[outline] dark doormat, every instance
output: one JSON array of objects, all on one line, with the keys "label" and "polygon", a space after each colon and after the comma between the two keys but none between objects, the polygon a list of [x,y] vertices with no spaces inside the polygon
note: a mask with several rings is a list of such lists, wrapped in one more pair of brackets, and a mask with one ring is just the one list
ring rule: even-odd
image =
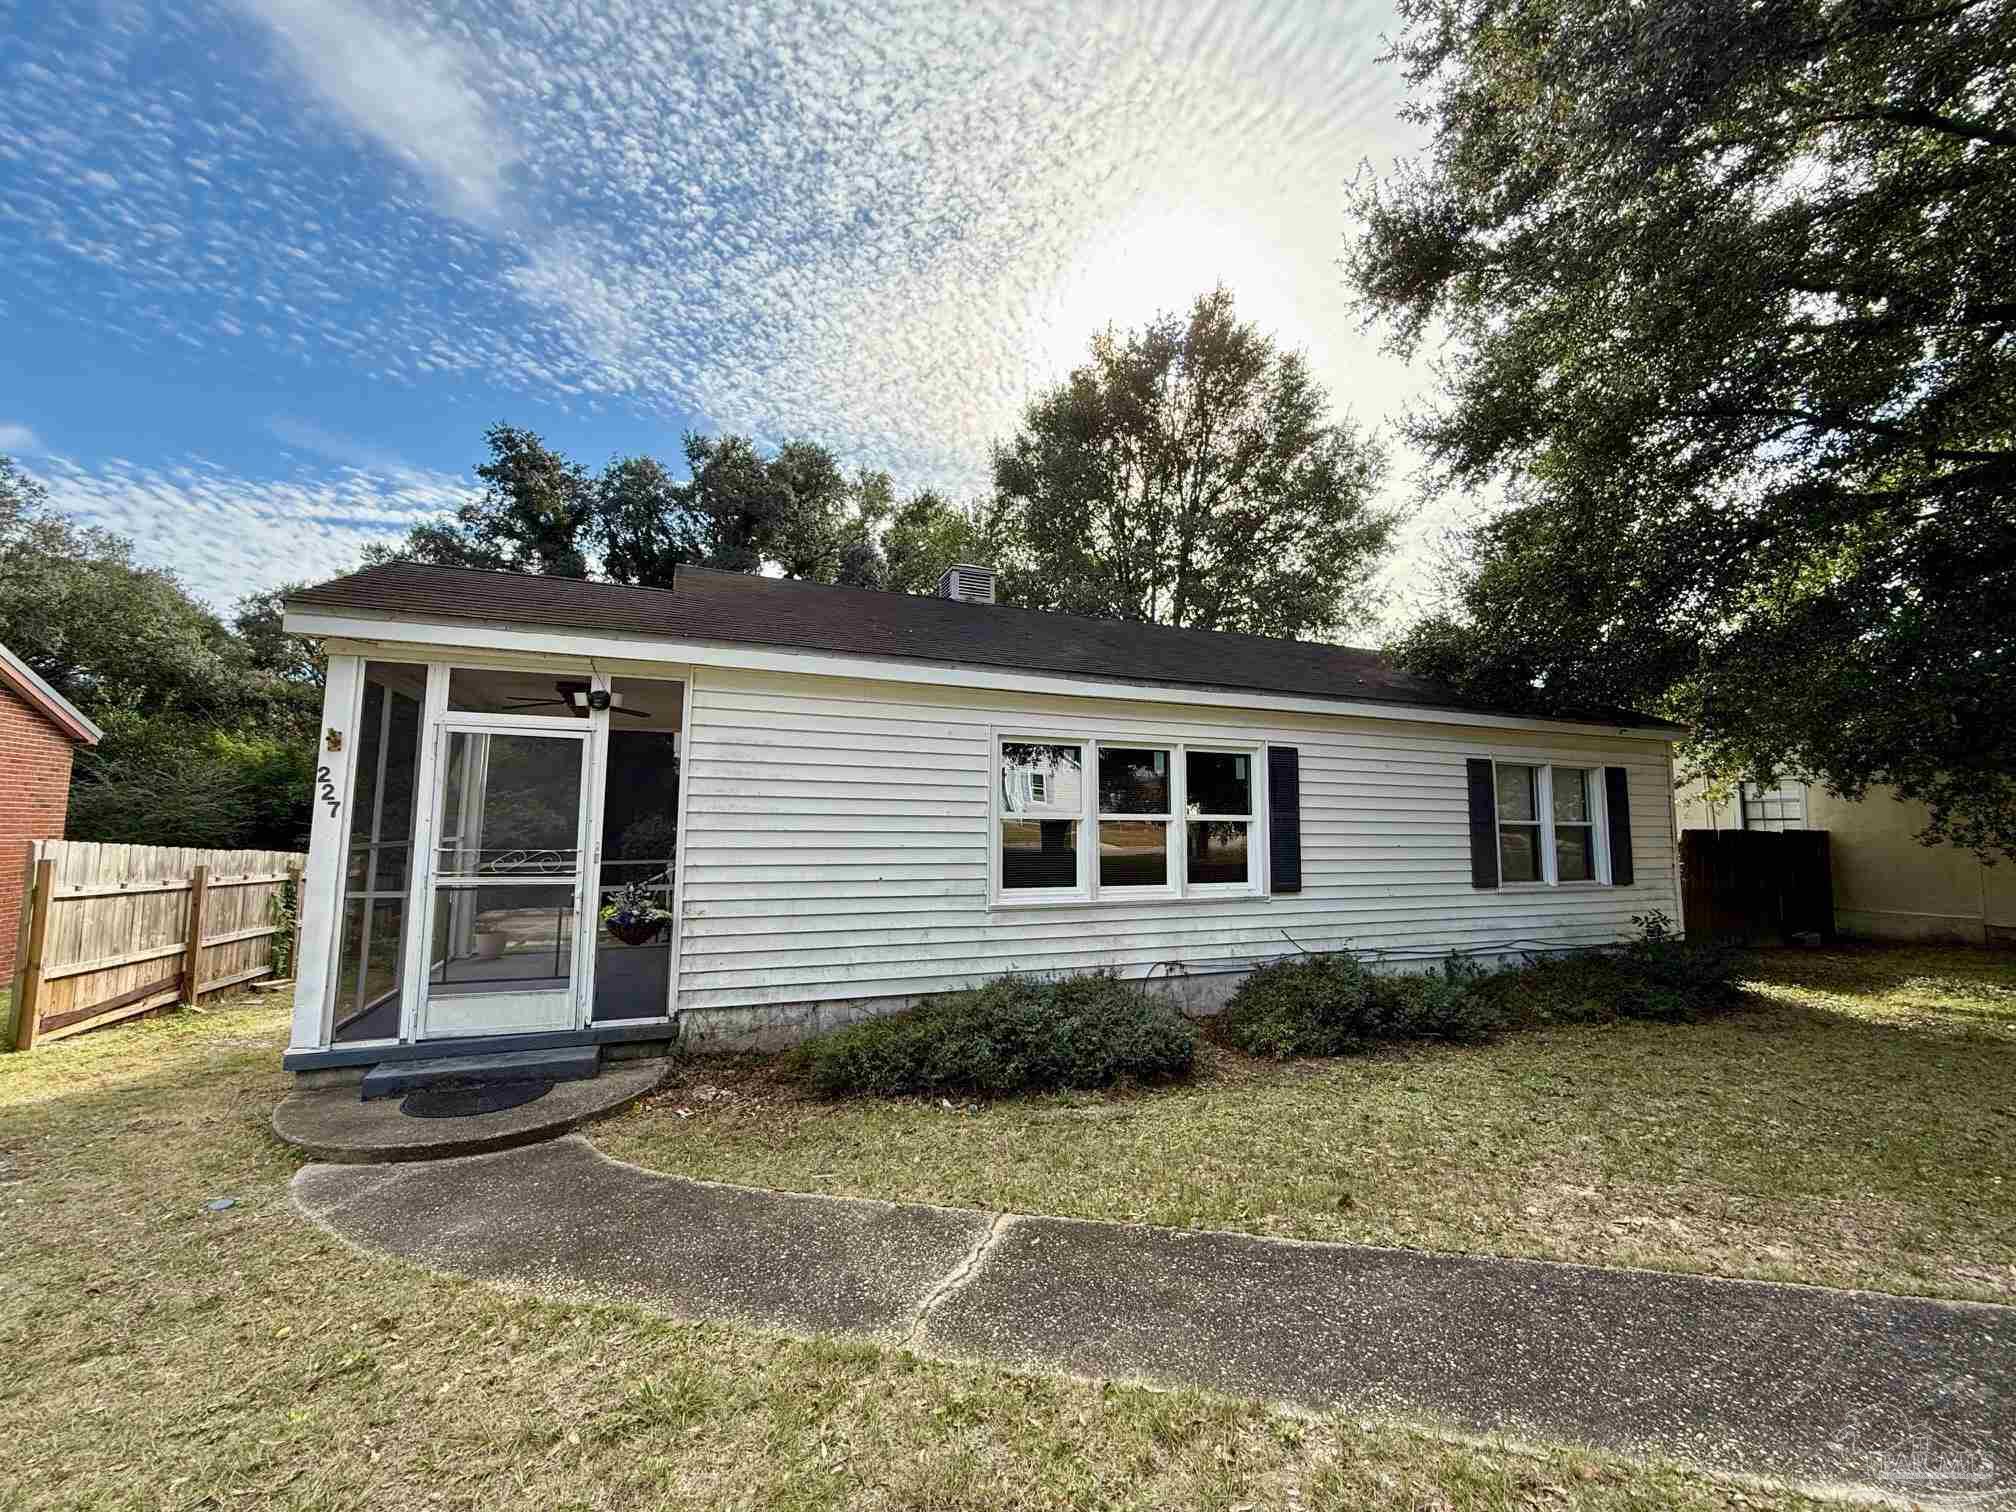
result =
[{"label": "dark doormat", "polygon": [[551,1091],[555,1083],[546,1079],[507,1082],[444,1082],[409,1093],[399,1106],[403,1115],[418,1118],[471,1117],[517,1107],[541,1098]]}]

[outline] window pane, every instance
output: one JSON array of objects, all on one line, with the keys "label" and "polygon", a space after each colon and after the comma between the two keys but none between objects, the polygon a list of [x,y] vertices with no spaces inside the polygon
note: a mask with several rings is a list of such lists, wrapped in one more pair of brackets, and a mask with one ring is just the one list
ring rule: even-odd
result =
[{"label": "window pane", "polygon": [[346,904],[341,929],[332,1040],[342,1042],[397,1038],[401,1007],[399,975],[405,926],[406,899],[402,896],[377,900],[353,898]]},{"label": "window pane", "polygon": [[1250,880],[1248,845],[1249,824],[1242,822],[1193,822],[1188,823],[1188,877],[1191,884],[1246,883]]},{"label": "window pane", "polygon": [[345,1042],[397,1037],[400,1010],[398,973],[406,924],[416,772],[427,670],[424,666],[375,662],[365,664],[363,698],[354,754],[349,849],[345,862],[332,1013],[332,1037]]},{"label": "window pane", "polygon": [[1003,814],[1074,817],[1083,813],[1083,750],[1079,745],[1003,741],[999,770]]},{"label": "window pane", "polygon": [[1169,751],[1165,750],[1103,747],[1098,752],[1099,806],[1101,813],[1152,814],[1165,815],[1169,813],[1170,787]]},{"label": "window pane", "polygon": [[430,969],[430,999],[465,992],[509,990],[559,990],[568,987],[573,977],[575,898],[572,885],[523,887],[437,888]]},{"label": "window pane", "polygon": [[439,865],[442,876],[561,874],[573,872],[579,863],[579,809],[584,747],[580,742],[535,735],[473,733],[452,731],[446,750]]},{"label": "window pane", "polygon": [[1536,795],[1536,769],[1530,766],[1498,765],[1496,771],[1498,817],[1504,822],[1535,822],[1538,818]]},{"label": "window pane", "polygon": [[1557,823],[1587,823],[1591,818],[1587,784],[1589,775],[1585,770],[1556,768],[1553,774],[1552,793],[1552,812]]},{"label": "window pane", "polygon": [[1564,826],[1556,830],[1557,879],[1561,882],[1595,880],[1591,827],[1586,826]]},{"label": "window pane", "polygon": [[1192,752],[1187,754],[1187,811],[1192,814],[1219,814],[1248,815],[1252,813],[1251,757],[1243,754],[1207,752]]},{"label": "window pane", "polygon": [[603,796],[601,856],[597,889],[593,1021],[660,1016],[666,1014],[674,932],[669,920],[654,928],[647,918],[628,913],[620,935],[600,920],[601,910],[622,900],[633,885],[641,894],[631,900],[669,912],[673,905],[673,878],[678,839],[679,730],[684,689],[679,682],[620,677],[613,680]]},{"label": "window pane", "polygon": [[1167,824],[1163,821],[1102,821],[1099,826],[1100,860],[1099,880],[1102,888],[1166,886],[1168,882],[1167,851]]},{"label": "window pane", "polygon": [[1508,882],[1529,882],[1542,880],[1538,859],[1539,825],[1501,824],[1499,828],[1500,840],[1501,880]]},{"label": "window pane", "polygon": [[1001,829],[1001,884],[1004,890],[1046,888],[1076,888],[1078,825],[1076,820],[1043,820],[1027,818],[1003,818]]}]

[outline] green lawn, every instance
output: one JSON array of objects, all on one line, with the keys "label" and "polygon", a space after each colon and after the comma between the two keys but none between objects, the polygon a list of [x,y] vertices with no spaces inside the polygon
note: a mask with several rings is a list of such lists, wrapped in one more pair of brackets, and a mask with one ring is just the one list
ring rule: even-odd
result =
[{"label": "green lawn", "polygon": [[[677,1325],[628,1308],[541,1304],[355,1252],[295,1216],[285,1190],[297,1161],[266,1132],[265,1117],[281,1093],[285,1007],[266,998],[120,1026],[0,1060],[0,1403],[8,1428],[0,1507],[157,1508],[745,1508],[1252,1507],[1320,1509],[1794,1508],[1816,1505],[1799,1497],[1563,1450],[1452,1445],[1404,1426],[1292,1415],[1263,1404],[942,1364],[852,1341],[793,1341],[735,1328]],[[682,1151],[757,1147],[726,1137],[737,1119],[708,1117]],[[1063,1126],[1095,1142],[1113,1131],[1080,1120]],[[628,1126],[631,1148],[672,1113]],[[956,1138],[967,1124],[920,1124]]]},{"label": "green lawn", "polygon": [[1750,1007],[1707,1025],[1632,1024],[1519,1031],[1484,1047],[1427,1047],[1342,1060],[1276,1065],[1209,1048],[1194,1084],[1145,1092],[1022,1099],[949,1108],[932,1099],[819,1103],[778,1082],[763,1063],[688,1062],[673,1089],[594,1134],[603,1149],[639,1164],[720,1180],[780,1188],[1321,1239],[1685,1270],[2016,1302],[2016,955],[1975,950],[1860,948],[1759,953],[1746,962]]}]

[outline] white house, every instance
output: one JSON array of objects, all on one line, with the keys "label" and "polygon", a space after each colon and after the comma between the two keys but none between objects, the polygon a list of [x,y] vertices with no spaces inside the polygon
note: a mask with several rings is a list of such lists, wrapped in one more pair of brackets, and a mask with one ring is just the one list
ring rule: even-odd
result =
[{"label": "white house", "polygon": [[[936,596],[908,596],[682,567],[669,591],[397,562],[300,591],[288,604],[286,628],[322,639],[330,658],[289,1067],[302,1070],[510,1048],[683,1039],[697,1049],[773,1043],[1003,974],[1110,970],[1164,987],[1195,1011],[1220,1004],[1251,966],[1299,950],[1349,946],[1399,964],[1617,941],[1637,913],[1680,914],[1671,799],[1673,726],[1633,716],[1547,721],[1474,707],[1362,650],[997,607],[984,569],[955,569]],[[617,940],[596,923],[601,903],[634,880],[672,911],[672,923],[641,944]]]}]

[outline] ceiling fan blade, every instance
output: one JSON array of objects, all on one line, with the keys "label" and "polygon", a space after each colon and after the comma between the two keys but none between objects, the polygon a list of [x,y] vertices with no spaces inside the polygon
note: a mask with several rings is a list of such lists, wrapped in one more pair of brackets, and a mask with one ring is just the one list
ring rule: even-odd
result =
[{"label": "ceiling fan blade", "polygon": [[654,717],[650,711],[617,706],[612,708],[612,712],[647,719]]}]

